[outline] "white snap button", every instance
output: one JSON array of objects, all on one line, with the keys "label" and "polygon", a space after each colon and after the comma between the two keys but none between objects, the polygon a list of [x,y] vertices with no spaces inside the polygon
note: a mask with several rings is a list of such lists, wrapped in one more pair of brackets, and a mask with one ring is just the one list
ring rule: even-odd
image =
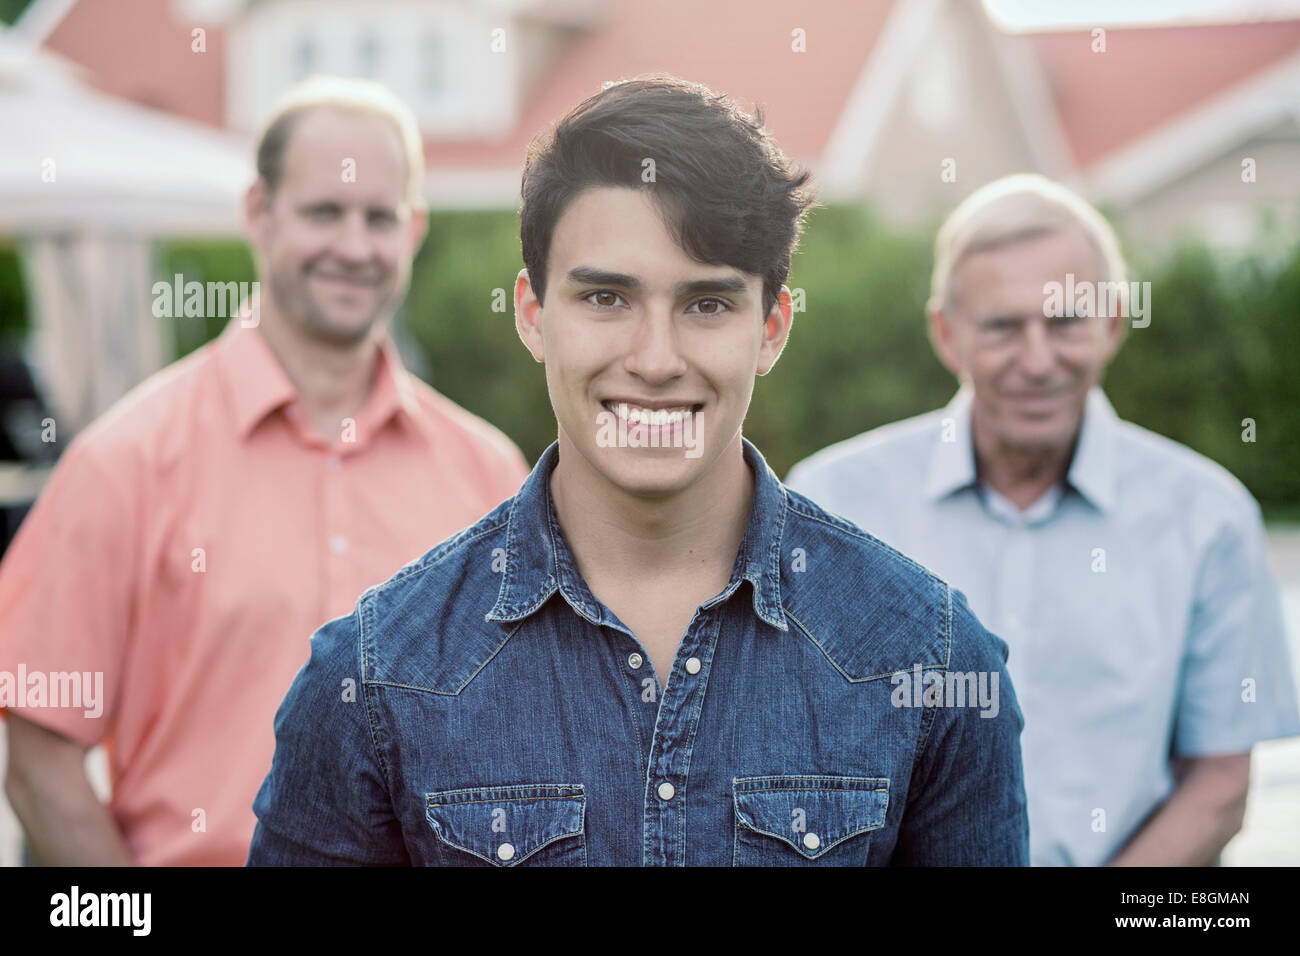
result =
[{"label": "white snap button", "polygon": [[627,662],[630,668],[635,670],[640,668],[644,662],[643,656],[638,653],[634,652],[628,656]]},{"label": "white snap button", "polygon": [[809,850],[816,850],[820,844],[820,840],[817,834],[809,832],[804,835],[803,842],[804,846]]},{"label": "white snap button", "polygon": [[515,854],[515,848],[509,843],[503,843],[498,847],[497,854],[502,861],[508,861],[512,859]]},{"label": "white snap button", "polygon": [[698,658],[692,657],[686,661],[685,666],[688,673],[693,675],[698,673],[701,668],[701,663]]},{"label": "white snap button", "polygon": [[664,782],[659,785],[657,792],[660,798],[666,801],[672,799],[675,793],[675,788],[670,782]]},{"label": "white snap button", "polygon": [[334,534],[330,540],[330,546],[333,551],[340,554],[345,553],[348,549],[349,543],[347,537],[341,534]]}]

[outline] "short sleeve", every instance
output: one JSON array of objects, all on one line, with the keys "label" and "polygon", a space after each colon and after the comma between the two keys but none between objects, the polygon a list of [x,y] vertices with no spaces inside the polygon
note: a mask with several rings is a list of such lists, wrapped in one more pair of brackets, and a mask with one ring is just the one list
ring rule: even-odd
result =
[{"label": "short sleeve", "polygon": [[1172,747],[1174,756],[1200,756],[1247,752],[1257,741],[1300,734],[1300,722],[1278,586],[1268,567],[1263,526],[1253,502],[1250,518],[1224,524],[1209,546],[1201,562],[1183,661]]},{"label": "short sleeve", "polygon": [[400,827],[394,814],[385,771],[378,758],[359,661],[359,606],[354,614],[327,622],[312,636],[310,658],[296,676],[275,717],[275,750],[271,768],[252,805],[258,819],[246,865],[253,866],[332,865],[410,865]]},{"label": "short sleeve", "polygon": [[[70,444],[0,563],[0,669],[15,676],[14,695],[0,700],[22,716],[90,747],[104,739],[115,718],[132,618],[138,525],[140,520],[125,451],[107,456],[82,438]],[[35,704],[32,695],[39,684],[45,687],[45,701]],[[18,687],[18,676],[23,676],[26,689]]]}]

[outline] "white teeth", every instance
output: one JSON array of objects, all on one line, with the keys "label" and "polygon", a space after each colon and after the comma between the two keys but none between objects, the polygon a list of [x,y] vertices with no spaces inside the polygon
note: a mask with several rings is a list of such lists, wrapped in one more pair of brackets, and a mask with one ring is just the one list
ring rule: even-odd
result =
[{"label": "white teeth", "polygon": [[621,402],[613,407],[618,417],[623,419],[630,424],[645,424],[652,427],[661,427],[667,425],[680,425],[685,417],[691,414],[691,408],[686,407],[674,409],[647,409],[636,406],[630,406],[626,403]]}]

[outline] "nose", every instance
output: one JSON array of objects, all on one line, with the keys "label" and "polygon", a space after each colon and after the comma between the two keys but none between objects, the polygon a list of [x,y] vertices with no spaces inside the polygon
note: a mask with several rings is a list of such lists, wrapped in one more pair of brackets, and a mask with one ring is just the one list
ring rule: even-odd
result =
[{"label": "nose", "polygon": [[370,260],[372,253],[370,240],[363,210],[352,209],[343,219],[338,233],[330,249],[338,259],[359,265]]},{"label": "nose", "polygon": [[1045,321],[1028,321],[1026,325],[1025,337],[1019,356],[1019,363],[1025,373],[1031,376],[1044,376],[1051,372],[1055,363],[1055,355],[1047,331]]},{"label": "nose", "polygon": [[625,369],[649,383],[656,384],[664,383],[684,374],[687,368],[677,341],[678,333],[669,308],[649,307],[637,321],[630,348],[625,359]]}]

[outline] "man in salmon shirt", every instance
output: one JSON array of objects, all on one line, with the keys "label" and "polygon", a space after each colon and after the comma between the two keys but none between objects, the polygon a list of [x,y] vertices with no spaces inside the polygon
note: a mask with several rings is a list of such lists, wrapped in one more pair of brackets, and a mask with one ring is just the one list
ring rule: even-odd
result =
[{"label": "man in salmon shirt", "polygon": [[[245,199],[246,226],[266,291],[245,304],[217,339],[139,385],[71,443],[0,567],[0,706],[4,706],[10,749],[5,788],[38,863],[50,865],[242,865],[256,822],[250,805],[272,761],[275,710],[310,651],[307,637],[322,623],[351,610],[357,594],[513,495],[530,469],[508,437],[404,371],[388,333],[389,320],[407,291],[412,259],[426,231],[421,141],[411,112],[383,88],[363,81],[316,78],[290,92],[265,126],[257,148],[258,177]],[[93,791],[84,769],[86,750],[102,742],[108,751],[113,798],[105,806]]]}]

